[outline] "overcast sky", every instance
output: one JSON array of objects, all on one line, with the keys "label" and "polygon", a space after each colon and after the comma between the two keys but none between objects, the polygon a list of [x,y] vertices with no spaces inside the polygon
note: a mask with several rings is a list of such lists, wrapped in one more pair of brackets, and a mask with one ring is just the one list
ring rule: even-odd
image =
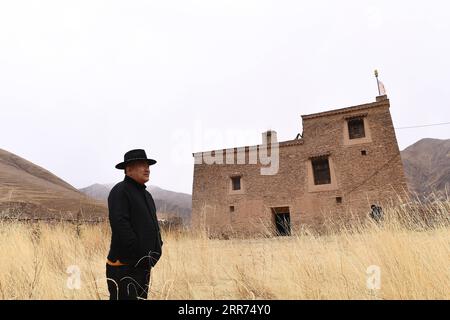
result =
[{"label": "overcast sky", "polygon": [[[0,0],[0,147],[23,157],[49,170],[78,188],[92,184],[117,182],[123,178],[123,172],[114,168],[128,149],[142,148],[159,163],[152,167],[151,183],[170,190],[191,193],[193,168],[192,152],[261,143],[261,132],[270,128],[277,131],[279,141],[293,139],[301,129],[301,115],[350,106],[374,101],[378,92],[372,70],[378,68],[391,102],[391,111],[395,127],[450,122],[450,6],[447,1],[283,1],[243,0],[85,1],[12,1]],[[449,139],[450,125],[397,130],[397,137],[401,150],[424,137]]]}]

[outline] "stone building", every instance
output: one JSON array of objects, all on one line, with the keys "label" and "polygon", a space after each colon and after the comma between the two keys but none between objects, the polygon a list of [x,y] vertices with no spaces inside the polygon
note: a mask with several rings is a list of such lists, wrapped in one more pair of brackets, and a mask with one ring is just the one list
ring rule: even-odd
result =
[{"label": "stone building", "polygon": [[211,234],[222,235],[231,233],[288,235],[304,226],[319,227],[328,218],[349,219],[368,215],[372,204],[386,206],[398,202],[407,191],[401,158],[390,112],[390,104],[387,96],[378,96],[375,102],[302,116],[303,133],[293,140],[278,142],[275,131],[264,132],[261,145],[195,153],[192,205],[192,228],[206,227]]}]

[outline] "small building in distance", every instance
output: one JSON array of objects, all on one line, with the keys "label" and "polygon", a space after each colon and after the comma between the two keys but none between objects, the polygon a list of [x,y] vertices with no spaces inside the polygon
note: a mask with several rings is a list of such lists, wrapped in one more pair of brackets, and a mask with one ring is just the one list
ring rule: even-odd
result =
[{"label": "small building in distance", "polygon": [[303,133],[293,140],[278,142],[275,130],[264,132],[261,145],[195,153],[192,202],[192,228],[206,228],[212,235],[225,236],[233,233],[250,235],[258,234],[288,235],[305,226],[319,229],[327,218],[345,220],[368,215],[372,204],[385,206],[397,203],[408,192],[400,154],[391,116],[389,99],[385,95],[377,97],[375,102],[302,116]]}]

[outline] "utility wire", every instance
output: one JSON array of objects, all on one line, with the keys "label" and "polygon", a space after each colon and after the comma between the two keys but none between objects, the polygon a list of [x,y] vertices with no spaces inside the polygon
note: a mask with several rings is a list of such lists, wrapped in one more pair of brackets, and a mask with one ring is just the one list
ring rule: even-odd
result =
[{"label": "utility wire", "polygon": [[[379,173],[380,173],[382,169],[383,169],[398,157],[401,155],[396,153],[393,157],[386,162],[379,168],[373,172],[370,176],[366,178],[349,191],[345,194],[347,195],[353,192],[361,186],[365,184],[367,181],[371,179]],[[394,128],[397,129],[407,129],[412,128],[425,127],[441,125],[446,125],[450,124],[450,122],[446,122],[444,123],[440,123],[424,125],[414,126],[404,127]]]},{"label": "utility wire", "polygon": [[386,162],[380,167],[376,170],[368,177],[366,178],[354,187],[349,191],[344,194],[347,195],[351,193],[357,189],[361,186],[365,184],[367,181],[371,179],[379,173],[380,173],[382,169],[383,169],[398,157],[401,157],[400,154],[395,154],[393,157]]},{"label": "utility wire", "polygon": [[449,125],[450,123],[450,122],[446,122],[442,123],[430,124],[424,125],[410,126],[406,127],[403,127],[393,128],[397,130],[398,129],[407,129],[414,128],[427,127],[443,125]]}]

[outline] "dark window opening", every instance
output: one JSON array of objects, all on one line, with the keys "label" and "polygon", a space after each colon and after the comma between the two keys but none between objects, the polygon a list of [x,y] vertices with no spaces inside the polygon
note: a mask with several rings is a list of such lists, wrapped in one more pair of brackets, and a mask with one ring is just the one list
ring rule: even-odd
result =
[{"label": "dark window opening", "polygon": [[355,118],[357,119],[352,119],[348,120],[348,124],[349,138],[350,139],[364,138],[365,136],[364,119],[362,118]]},{"label": "dark window opening", "polygon": [[235,207],[234,206],[230,206],[230,208],[229,206],[230,212],[234,212],[235,211]]},{"label": "dark window opening", "polygon": [[342,204],[342,197],[336,197],[336,203],[340,204],[341,202]]},{"label": "dark window opening", "polygon": [[290,216],[289,207],[282,207],[280,208],[272,208],[275,218],[276,235],[279,236],[290,236],[291,234]]},{"label": "dark window opening", "polygon": [[312,163],[314,179],[314,185],[330,184],[331,182],[330,170],[329,166],[329,162],[328,158],[315,158],[317,159],[312,159]]},{"label": "dark window opening", "polygon": [[232,190],[240,190],[241,188],[241,178],[240,176],[236,176],[231,178],[232,182]]},{"label": "dark window opening", "polygon": [[366,156],[364,155],[368,155],[367,154],[366,150],[362,150],[361,153],[361,155]]}]

